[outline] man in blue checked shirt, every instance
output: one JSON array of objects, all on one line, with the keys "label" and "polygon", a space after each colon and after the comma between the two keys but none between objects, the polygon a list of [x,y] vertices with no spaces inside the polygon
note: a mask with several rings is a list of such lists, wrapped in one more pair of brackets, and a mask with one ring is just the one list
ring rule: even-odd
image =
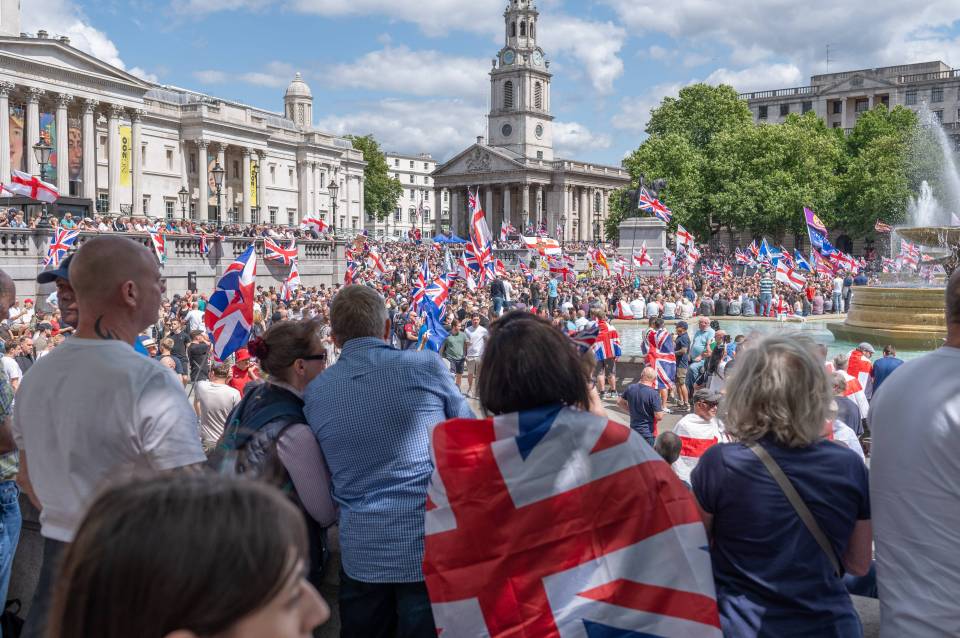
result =
[{"label": "man in blue checked shirt", "polygon": [[331,473],[333,497],[340,507],[341,581],[339,601],[342,635],[360,638],[437,638],[422,570],[426,492],[433,466],[430,455],[431,428],[452,417],[475,418],[439,356],[434,352],[400,351],[390,346],[391,327],[384,299],[371,288],[356,285],[343,288],[331,303],[332,338],[342,350],[338,362],[312,381],[305,392],[305,416],[321,447]]},{"label": "man in blue checked shirt", "polygon": [[[13,439],[10,422],[14,396],[14,392],[5,374],[0,369],[0,601],[5,602],[12,570],[13,559],[17,549],[22,520],[18,499],[19,490],[14,480],[19,468],[18,453]],[[4,272],[0,270],[0,317],[6,317],[10,306],[14,303],[16,294],[14,281]]]}]

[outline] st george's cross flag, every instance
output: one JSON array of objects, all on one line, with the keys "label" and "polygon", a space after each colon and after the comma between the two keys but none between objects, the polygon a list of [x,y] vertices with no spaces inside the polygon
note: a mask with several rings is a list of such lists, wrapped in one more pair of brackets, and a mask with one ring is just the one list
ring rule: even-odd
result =
[{"label": "st george's cross flag", "polygon": [[224,360],[241,347],[245,347],[248,341],[253,322],[253,308],[256,279],[256,260],[255,245],[251,244],[227,269],[217,285],[206,306],[204,321],[213,345],[214,353],[219,360]]},{"label": "st george's cross flag", "polygon": [[5,185],[6,190],[16,194],[46,203],[55,203],[60,197],[59,192],[55,186],[43,181],[35,176],[13,169],[11,172],[11,181]]},{"label": "st george's cross flag", "polygon": [[806,280],[804,276],[800,274],[783,262],[781,260],[777,265],[776,269],[775,280],[786,284],[796,291],[802,290],[806,284]]},{"label": "st george's cross flag", "polygon": [[282,287],[282,299],[286,302],[291,302],[297,289],[302,285],[296,261],[292,261],[290,271]]},{"label": "st george's cross flag", "polygon": [[643,241],[642,245],[639,253],[634,252],[632,259],[634,267],[653,266],[653,262],[649,256],[647,248],[646,241]]},{"label": "st george's cross flag", "polygon": [[289,247],[284,247],[272,239],[268,237],[264,239],[264,256],[265,260],[281,263],[285,265],[289,265],[298,258],[298,250],[296,246],[296,239],[291,239]]},{"label": "st george's cross flag", "polygon": [[680,438],[681,444],[680,456],[673,468],[682,480],[689,483],[692,472],[705,452],[714,445],[727,439],[721,432],[717,419],[704,419],[695,414],[689,414],[681,419],[673,428],[673,432]]},{"label": "st george's cross flag", "polygon": [[319,234],[323,234],[329,230],[329,226],[323,219],[315,218],[304,218],[301,223],[301,229],[312,230]]},{"label": "st george's cross flag", "polygon": [[76,241],[80,234],[80,230],[69,230],[60,228],[55,230],[54,234],[51,238],[46,258],[44,262],[44,267],[58,267],[70,249],[74,248]]},{"label": "st george's cross flag", "polygon": [[458,418],[444,422],[433,429],[430,449],[435,463],[426,501],[424,575],[439,636],[455,638],[514,638],[674,636],[719,638],[721,634],[708,543],[693,497],[665,462],[629,427],[583,411],[557,406],[547,407],[480,420]]}]

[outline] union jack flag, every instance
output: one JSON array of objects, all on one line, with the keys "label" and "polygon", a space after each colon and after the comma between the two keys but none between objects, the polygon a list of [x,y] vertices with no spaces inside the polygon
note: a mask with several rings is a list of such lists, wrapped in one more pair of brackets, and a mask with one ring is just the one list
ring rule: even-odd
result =
[{"label": "union jack flag", "polygon": [[225,359],[248,342],[253,320],[253,307],[256,279],[256,260],[255,245],[251,244],[228,268],[218,283],[206,306],[204,321],[212,342],[215,355],[220,360]]},{"label": "union jack flag", "polygon": [[80,233],[80,230],[75,230],[57,229],[51,238],[46,258],[44,262],[44,267],[52,266],[57,268],[70,249],[74,248],[77,239]]},{"label": "union jack flag", "polygon": [[666,223],[669,223],[672,217],[672,212],[658,199],[653,197],[645,188],[641,188],[638,197],[638,206],[639,210],[650,213]]},{"label": "union jack flag", "polygon": [[612,327],[605,321],[598,321],[599,332],[596,341],[593,346],[593,351],[598,361],[603,361],[607,359],[616,358],[622,355],[621,343],[618,331]]},{"label": "union jack flag", "polygon": [[201,233],[199,239],[199,251],[201,255],[205,255],[209,254],[210,249],[208,243],[206,234]]},{"label": "union jack flag", "polygon": [[707,277],[714,277],[719,278],[723,275],[721,269],[715,266],[711,266],[707,267],[703,267],[701,270],[701,274]]},{"label": "union jack flag", "polygon": [[591,324],[578,331],[571,334],[570,338],[581,354],[593,351],[595,345],[599,336],[600,327],[596,324]]},{"label": "union jack flag", "polygon": [[446,274],[434,278],[426,287],[425,292],[426,297],[430,299],[439,310],[441,319],[445,314],[445,305],[449,295],[449,283]]},{"label": "union jack flag", "polygon": [[692,496],[665,462],[628,427],[574,408],[547,407],[480,420],[453,418],[432,430],[431,452],[435,464],[426,500],[424,574],[438,634],[453,637],[562,636],[603,637],[654,636],[721,637],[707,537]]},{"label": "union jack flag", "polygon": [[281,246],[271,238],[264,238],[264,255],[266,260],[281,263],[285,265],[289,265],[297,259],[298,253],[295,239],[291,240],[289,247],[285,248]]},{"label": "union jack flag", "polygon": [[534,277],[529,267],[521,260],[519,263],[519,268],[522,274],[528,281],[532,281]]},{"label": "union jack flag", "polygon": [[885,273],[891,273],[896,272],[897,268],[896,260],[890,258],[882,257],[882,271]]},{"label": "union jack flag", "polygon": [[728,264],[724,264],[723,267],[723,276],[726,277],[728,276],[731,277],[733,276],[733,270],[732,266]]},{"label": "union jack flag", "polygon": [[755,239],[754,239],[748,248],[749,251],[755,260],[760,258],[760,248],[757,243]]},{"label": "union jack flag", "polygon": [[345,251],[346,267],[344,275],[344,286],[352,285],[357,275],[357,265],[354,258],[354,251],[348,247]]},{"label": "union jack flag", "polygon": [[668,331],[662,329],[658,331],[649,330],[643,345],[643,351],[646,357],[645,364],[654,368],[657,375],[657,389],[673,388],[676,371],[676,357],[674,351],[674,345],[672,337]]},{"label": "union jack flag", "polygon": [[744,265],[750,266],[755,264],[755,262],[751,255],[745,252],[741,251],[738,247],[735,252],[735,257],[737,262]]},{"label": "union jack flag", "polygon": [[428,284],[431,280],[431,277],[428,260],[425,258],[415,281],[412,295],[413,307],[418,309],[426,295]]}]

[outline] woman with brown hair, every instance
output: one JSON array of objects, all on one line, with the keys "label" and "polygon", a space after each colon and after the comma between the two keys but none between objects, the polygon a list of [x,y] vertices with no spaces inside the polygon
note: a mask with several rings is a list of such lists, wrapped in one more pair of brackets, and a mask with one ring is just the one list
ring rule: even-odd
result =
[{"label": "woman with brown hair", "polygon": [[305,579],[308,551],[306,530],[300,512],[276,490],[255,481],[178,474],[109,488],[94,501],[65,554],[53,602],[47,637],[52,638],[189,638],[228,635],[234,638],[305,638],[330,617],[329,607]]}]

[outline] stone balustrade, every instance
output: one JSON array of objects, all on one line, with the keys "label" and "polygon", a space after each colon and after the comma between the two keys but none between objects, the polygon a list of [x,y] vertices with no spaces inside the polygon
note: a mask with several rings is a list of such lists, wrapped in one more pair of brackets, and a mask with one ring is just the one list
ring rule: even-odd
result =
[{"label": "stone balustrade", "polygon": [[[257,285],[279,289],[289,273],[289,266],[263,260],[263,238],[231,237],[207,238],[209,249],[208,255],[201,255],[199,236],[165,234],[165,262],[161,267],[169,296],[187,291],[190,280],[195,279],[197,290],[208,294],[214,290],[215,283],[229,264],[249,246],[252,241],[256,243],[256,251],[260,259],[257,265]],[[43,270],[52,230],[1,228],[0,233],[0,267],[16,281],[18,298],[44,299],[54,288],[52,284],[39,286],[34,279]],[[297,240],[299,273],[304,286],[331,285],[342,280],[344,266],[344,242]],[[149,235],[142,233],[125,233],[127,237],[153,250]],[[79,247],[98,233],[82,233],[76,241]]]}]

